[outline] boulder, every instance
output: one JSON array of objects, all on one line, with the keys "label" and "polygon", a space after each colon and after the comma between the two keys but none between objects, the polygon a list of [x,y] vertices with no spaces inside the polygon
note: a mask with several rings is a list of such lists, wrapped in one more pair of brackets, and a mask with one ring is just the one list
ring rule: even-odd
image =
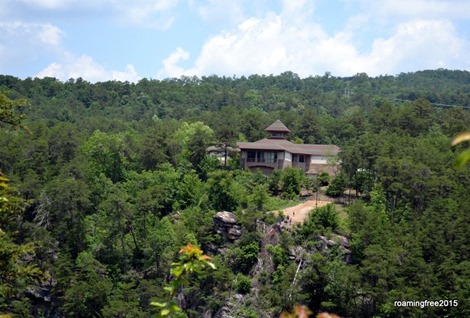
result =
[{"label": "boulder", "polygon": [[232,212],[223,211],[215,214],[213,218],[214,222],[214,227],[215,231],[223,237],[225,241],[230,241],[232,242],[240,238],[242,234],[241,227],[237,222],[237,218]]}]

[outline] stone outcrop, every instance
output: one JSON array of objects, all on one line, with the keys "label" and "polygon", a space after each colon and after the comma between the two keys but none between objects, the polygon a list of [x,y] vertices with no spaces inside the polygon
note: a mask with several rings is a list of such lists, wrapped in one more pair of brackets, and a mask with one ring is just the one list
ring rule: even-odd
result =
[{"label": "stone outcrop", "polygon": [[242,234],[241,227],[238,223],[236,217],[232,212],[223,211],[215,214],[213,218],[214,222],[214,227],[215,231],[223,237],[225,241],[229,241],[232,242],[240,238]]},{"label": "stone outcrop", "polygon": [[318,240],[321,244],[319,248],[320,252],[326,251],[336,247],[338,247],[341,251],[343,255],[343,261],[348,264],[351,263],[351,251],[349,241],[350,240],[346,237],[341,235],[336,234],[332,234],[330,238],[328,239],[327,237],[319,235]]},{"label": "stone outcrop", "polygon": [[313,249],[306,250],[301,246],[295,246],[289,249],[289,259],[298,262],[305,257],[305,254],[320,253],[325,255],[329,253],[332,249],[338,248],[341,252],[342,258],[345,263],[350,264],[351,262],[351,252],[349,240],[347,237],[340,235],[336,234],[332,234],[328,237],[320,235],[316,236],[315,243]]}]

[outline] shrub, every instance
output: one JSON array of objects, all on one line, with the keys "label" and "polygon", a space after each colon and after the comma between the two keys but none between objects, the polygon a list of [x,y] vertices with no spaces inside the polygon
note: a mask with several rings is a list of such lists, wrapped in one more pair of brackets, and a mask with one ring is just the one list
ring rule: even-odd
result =
[{"label": "shrub", "polygon": [[317,179],[321,187],[322,186],[326,186],[328,185],[330,181],[330,177],[328,173],[326,172],[322,172],[318,175]]},{"label": "shrub", "polygon": [[334,231],[338,228],[339,224],[339,217],[334,204],[330,204],[313,210],[309,218],[315,225],[319,228],[327,229],[328,228]]},{"label": "shrub", "polygon": [[250,278],[242,274],[238,274],[237,277],[235,288],[237,292],[237,293],[244,294],[249,293],[252,287],[252,282]]},{"label": "shrub", "polygon": [[282,193],[284,197],[289,198],[293,198],[299,195],[304,176],[302,170],[294,168],[286,168],[282,173],[281,177],[282,185]]},{"label": "shrub", "polygon": [[334,204],[327,204],[329,205],[315,209],[311,210],[309,217],[300,228],[299,231],[300,235],[305,239],[313,235],[337,230],[339,226],[339,217]]},{"label": "shrub", "polygon": [[342,195],[346,188],[347,184],[346,179],[344,175],[340,174],[332,181],[328,188],[326,192],[327,195],[334,197],[338,197]]}]

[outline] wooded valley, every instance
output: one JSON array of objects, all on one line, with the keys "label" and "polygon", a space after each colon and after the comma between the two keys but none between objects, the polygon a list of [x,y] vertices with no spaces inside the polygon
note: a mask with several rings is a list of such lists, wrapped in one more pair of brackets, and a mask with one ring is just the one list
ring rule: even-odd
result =
[{"label": "wooded valley", "polygon": [[[188,243],[201,248],[215,266],[188,275],[185,285],[176,289],[174,301],[181,309],[170,317],[275,317],[299,304],[306,305],[315,315],[324,310],[342,317],[470,317],[470,167],[455,168],[456,158],[469,144],[451,145],[451,140],[462,131],[470,130],[470,72],[441,69],[375,77],[363,73],[345,79],[328,74],[303,79],[289,71],[276,76],[253,75],[248,77],[186,77],[163,80],[143,79],[136,83],[114,81],[90,83],[80,78],[62,82],[52,78],[21,79],[5,75],[0,78],[0,317],[121,317],[156,317],[161,310],[150,303],[168,301],[168,286],[176,276],[171,264],[178,261],[180,248]],[[209,146],[236,147],[236,141],[256,141],[266,136],[265,128],[279,118],[290,130],[289,141],[301,144],[335,144],[342,149],[335,159],[341,166],[335,176],[308,177],[293,168],[266,174],[241,170],[237,152],[232,152],[226,165],[206,151]],[[289,226],[279,211],[318,194],[331,199],[332,203],[314,210],[303,224]],[[233,212],[237,226],[235,238],[218,229],[214,216],[220,211]],[[394,307],[395,301],[454,300],[459,304],[440,307]]]}]

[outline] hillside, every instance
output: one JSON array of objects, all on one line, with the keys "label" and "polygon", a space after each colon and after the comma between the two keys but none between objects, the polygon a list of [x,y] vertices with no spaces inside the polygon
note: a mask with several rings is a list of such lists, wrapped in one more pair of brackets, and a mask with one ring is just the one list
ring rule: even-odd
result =
[{"label": "hillside", "polygon": [[[0,204],[0,315],[8,313],[18,317],[153,317],[159,309],[149,303],[167,298],[164,288],[172,279],[170,269],[181,247],[190,242],[212,257],[216,268],[191,276],[186,287],[179,289],[176,298],[183,311],[172,317],[278,317],[283,310],[291,310],[295,304],[306,304],[315,314],[324,310],[346,317],[470,317],[470,168],[455,169],[455,158],[468,144],[451,147],[450,142],[458,132],[470,129],[470,72],[438,69],[390,76],[368,77],[366,73],[343,79],[330,74],[302,79],[290,71],[277,76],[179,78],[164,81],[144,79],[137,83],[107,82],[93,84],[77,78],[63,83],[53,78],[37,79],[0,76]],[[335,144],[340,147],[341,172],[326,180],[307,177],[291,168],[268,176],[241,170],[236,152],[225,167],[216,158],[205,154],[209,145],[234,145],[238,141],[254,141],[265,137],[265,128],[279,118],[290,130],[289,140],[295,143]],[[326,205],[312,212],[301,225],[287,226],[271,212],[303,203],[300,193],[306,190],[314,194],[322,184],[330,200],[342,201],[342,206]],[[219,211],[233,211],[237,227],[231,235],[218,231],[213,218]],[[394,307],[395,301],[457,300],[441,307]]]}]

